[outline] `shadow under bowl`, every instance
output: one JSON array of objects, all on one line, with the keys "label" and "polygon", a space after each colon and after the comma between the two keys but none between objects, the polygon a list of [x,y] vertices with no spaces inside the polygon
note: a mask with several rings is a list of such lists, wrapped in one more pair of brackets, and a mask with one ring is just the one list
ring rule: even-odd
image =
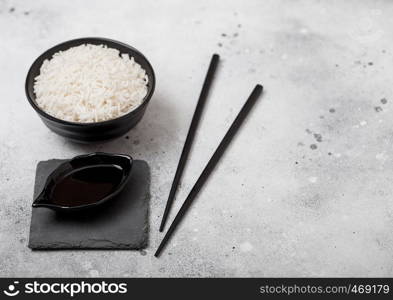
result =
[{"label": "shadow under bowl", "polygon": [[[113,139],[123,135],[135,126],[142,118],[146,110],[148,104],[153,94],[155,86],[155,77],[153,69],[146,57],[142,53],[130,46],[114,40],[103,38],[89,37],[91,38],[84,38],[76,39],[64,42],[53,47],[46,51],[36,59],[30,68],[27,75],[25,85],[25,90],[28,101],[38,114],[46,126],[54,132],[73,141],[85,143],[95,142]],[[51,59],[54,54],[82,44],[104,45],[118,50],[122,53],[126,53],[133,57],[138,64],[145,70],[148,77],[147,93],[142,102],[137,108],[126,114],[114,119],[100,122],[88,123],[80,123],[67,121],[59,119],[50,115],[44,111],[37,105],[34,90],[34,78],[40,74],[40,69],[44,61]]]}]

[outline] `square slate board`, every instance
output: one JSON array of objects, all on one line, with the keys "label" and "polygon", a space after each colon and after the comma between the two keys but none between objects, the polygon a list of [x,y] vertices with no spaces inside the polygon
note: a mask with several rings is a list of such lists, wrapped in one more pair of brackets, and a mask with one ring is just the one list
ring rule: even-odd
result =
[{"label": "square slate board", "polygon": [[[28,247],[34,250],[75,249],[141,249],[147,246],[148,236],[148,215],[150,195],[150,172],[148,164],[144,161],[134,160],[129,181],[122,192],[114,199],[103,205],[102,209],[92,212],[88,210],[77,215],[66,215],[57,213],[47,208],[33,208]],[[54,169],[66,160],[53,159],[53,160],[39,162],[37,166],[34,193],[34,200],[43,188],[47,177]]]}]

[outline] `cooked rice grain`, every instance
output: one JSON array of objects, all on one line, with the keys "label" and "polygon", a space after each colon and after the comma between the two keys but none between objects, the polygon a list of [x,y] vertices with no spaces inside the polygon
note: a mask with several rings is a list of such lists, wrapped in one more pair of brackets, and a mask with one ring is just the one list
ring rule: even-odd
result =
[{"label": "cooked rice grain", "polygon": [[55,53],[50,60],[45,60],[40,69],[40,75],[35,78],[34,90],[38,106],[47,113],[57,118],[68,121],[84,123],[97,122],[113,119],[128,113],[140,105],[147,93],[148,76],[145,71],[134,59],[127,54],[120,54],[118,50],[102,45],[85,44]]}]

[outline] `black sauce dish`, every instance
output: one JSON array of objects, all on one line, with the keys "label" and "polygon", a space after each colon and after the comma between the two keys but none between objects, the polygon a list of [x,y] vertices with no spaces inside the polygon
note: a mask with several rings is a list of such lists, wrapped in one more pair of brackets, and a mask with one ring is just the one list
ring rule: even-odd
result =
[{"label": "black sauce dish", "polygon": [[[144,55],[133,47],[117,41],[104,38],[89,37],[91,38],[84,38],[76,39],[64,42],[53,47],[46,51],[36,59],[30,68],[27,75],[25,85],[25,90],[28,101],[38,114],[46,126],[54,132],[60,135],[76,142],[88,143],[109,140],[123,135],[136,125],[142,118],[155,89],[155,76],[152,66]],[[143,100],[142,104],[127,114],[111,120],[91,123],[84,123],[70,122],[53,117],[42,110],[35,101],[36,97],[34,91],[34,78],[40,74],[40,69],[43,63],[47,59],[51,59],[56,52],[63,51],[83,44],[106,45],[106,46],[117,49],[122,53],[126,53],[133,57],[138,64],[145,70],[149,79],[146,96]]]},{"label": "black sauce dish", "polygon": [[[33,202],[32,207],[45,207],[60,212],[76,212],[88,209],[93,209],[101,206],[109,201],[114,199],[122,190],[128,181],[130,176],[133,160],[131,157],[125,154],[114,154],[99,152],[77,156],[59,166],[48,176],[43,189]],[[106,189],[106,193],[96,194],[100,189],[100,185]],[[70,177],[74,183],[74,190],[69,183]],[[61,198],[56,199],[57,195]],[[109,181],[110,187],[107,186]]]}]

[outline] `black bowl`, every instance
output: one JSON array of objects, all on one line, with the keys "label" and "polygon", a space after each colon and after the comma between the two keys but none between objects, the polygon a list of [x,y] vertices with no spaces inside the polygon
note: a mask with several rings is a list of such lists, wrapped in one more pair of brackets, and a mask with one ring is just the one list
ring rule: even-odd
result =
[{"label": "black bowl", "polygon": [[[155,85],[155,76],[152,66],[142,53],[130,46],[117,41],[103,38],[81,38],[62,43],[53,47],[46,51],[34,61],[28,72],[25,85],[25,90],[27,98],[30,103],[47,127],[54,132],[60,135],[77,142],[94,142],[112,139],[120,136],[124,134],[136,125],[142,118],[154,91]],[[63,51],[82,44],[108,45],[108,47],[117,49],[122,53],[127,53],[134,58],[137,63],[145,70],[149,79],[147,93],[142,103],[137,108],[126,114],[117,118],[106,121],[91,123],[79,123],[62,120],[49,115],[40,108],[35,101],[36,97],[34,91],[34,78],[39,75],[42,64],[46,59],[51,59],[56,52]]]},{"label": "black bowl", "polygon": [[[63,163],[54,170],[47,178],[44,188],[34,201],[32,205],[34,207],[44,207],[52,209],[56,211],[65,212],[73,212],[93,208],[100,206],[110,200],[114,199],[122,190],[125,186],[130,176],[133,160],[131,157],[125,154],[115,154],[99,152],[81,155],[75,157],[70,160]],[[114,184],[114,189],[108,194],[103,197],[92,202],[85,200],[81,203],[72,204],[72,195],[75,193],[81,193],[80,190],[69,191],[69,196],[71,198],[67,204],[59,204],[53,201],[53,192],[60,183],[68,176],[77,172],[81,172],[88,171],[89,168],[115,168],[121,171],[121,175]],[[104,178],[99,178],[99,182]],[[102,173],[98,176],[102,177]],[[89,177],[92,175],[90,172]]]}]

